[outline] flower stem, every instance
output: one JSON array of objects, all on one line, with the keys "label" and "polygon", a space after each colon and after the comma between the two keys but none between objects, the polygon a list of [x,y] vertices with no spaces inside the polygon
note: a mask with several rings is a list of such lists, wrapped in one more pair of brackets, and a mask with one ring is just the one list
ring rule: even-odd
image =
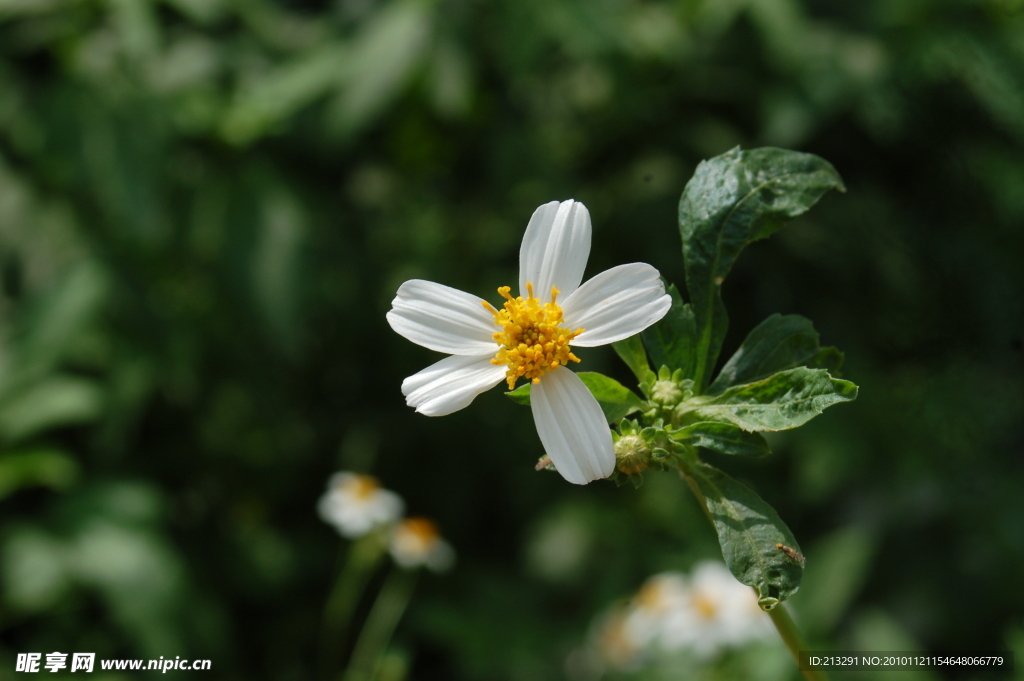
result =
[{"label": "flower stem", "polygon": [[412,596],[419,570],[408,570],[394,566],[387,578],[369,614],[355,646],[348,668],[342,676],[342,681],[371,681],[375,678],[394,631]]},{"label": "flower stem", "polygon": [[321,647],[321,678],[332,678],[341,662],[341,653],[345,646],[349,626],[354,612],[359,602],[367,581],[383,556],[386,548],[386,538],[383,533],[375,532],[364,536],[354,541],[348,548],[345,561],[326,603],[323,616]]},{"label": "flower stem", "polygon": [[[773,623],[792,655],[799,665],[799,653],[808,649],[802,635],[783,604],[779,604],[768,612]],[[806,681],[828,681],[823,671],[812,670],[800,670]]]}]

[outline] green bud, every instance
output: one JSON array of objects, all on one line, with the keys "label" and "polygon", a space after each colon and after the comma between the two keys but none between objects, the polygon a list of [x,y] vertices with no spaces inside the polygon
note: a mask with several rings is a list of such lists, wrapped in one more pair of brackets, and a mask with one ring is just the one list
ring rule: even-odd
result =
[{"label": "green bud", "polygon": [[616,467],[619,472],[628,475],[635,475],[640,473],[648,467],[651,457],[651,449],[647,442],[638,435],[623,435],[616,441],[614,447],[616,459]]},{"label": "green bud", "polygon": [[675,406],[684,399],[684,394],[677,383],[671,380],[657,380],[651,388],[651,401],[662,406]]}]

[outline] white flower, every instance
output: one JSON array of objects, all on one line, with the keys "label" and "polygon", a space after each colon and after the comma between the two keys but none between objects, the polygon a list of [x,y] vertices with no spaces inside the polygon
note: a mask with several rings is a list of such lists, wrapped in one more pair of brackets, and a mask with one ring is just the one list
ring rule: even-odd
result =
[{"label": "white flower", "polygon": [[376,479],[370,476],[356,474],[349,472],[340,472],[332,476],[328,484],[328,489],[318,502],[318,510],[322,519],[335,527],[344,537],[352,539],[365,535],[377,526],[393,524],[402,516],[404,504],[399,496],[392,492],[382,489]]},{"label": "white flower", "polygon": [[510,390],[520,376],[532,380],[531,405],[537,430],[546,452],[559,472],[568,481],[579,485],[612,474],[615,463],[611,434],[598,402],[575,374],[562,368],[570,361],[579,362],[569,346],[590,347],[604,345],[633,336],[665,316],[671,304],[656,269],[645,263],[634,263],[613,267],[580,285],[590,249],[591,225],[589,213],[583,204],[572,200],[544,204],[535,211],[526,230],[520,250],[519,297],[512,298],[509,286],[498,289],[506,301],[500,311],[478,297],[434,282],[413,279],[402,284],[386,318],[397,333],[424,347],[452,355],[407,378],[401,386],[408,404],[427,416],[446,415],[468,406],[475,397],[506,379]]},{"label": "white flower", "polygon": [[709,658],[727,647],[738,647],[756,639],[772,635],[772,628],[769,617],[757,606],[757,598],[753,590],[737,581],[723,563],[716,561],[705,561],[694,567],[689,580],[689,596],[685,607],[675,609],[666,617],[661,637],[661,644],[668,649],[689,648],[699,657]]},{"label": "white flower", "polygon": [[644,584],[630,605],[625,620],[625,630],[637,647],[645,647],[661,636],[666,619],[674,612],[687,606],[690,599],[689,585],[685,577],[678,573],[667,572],[650,577]]},{"label": "white flower", "polygon": [[451,546],[442,539],[436,526],[432,521],[422,518],[407,518],[394,528],[390,544],[390,552],[396,563],[405,568],[425,566],[436,572],[448,570],[454,563],[455,555]]}]

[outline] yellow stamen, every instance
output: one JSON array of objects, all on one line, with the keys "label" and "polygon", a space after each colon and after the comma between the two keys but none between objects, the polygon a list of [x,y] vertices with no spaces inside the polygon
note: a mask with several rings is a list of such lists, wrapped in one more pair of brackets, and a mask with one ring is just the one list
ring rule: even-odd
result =
[{"label": "yellow stamen", "polygon": [[502,310],[498,310],[485,301],[482,305],[491,312],[502,331],[494,333],[493,338],[501,347],[491,363],[495,365],[507,365],[506,379],[510,390],[514,388],[516,380],[520,377],[527,378],[537,385],[544,374],[567,364],[569,360],[581,362],[569,349],[569,342],[583,332],[582,327],[572,331],[561,326],[563,319],[563,312],[556,302],[559,291],[553,285],[551,291],[551,303],[543,303],[534,296],[532,283],[526,282],[527,298],[510,296],[510,287],[505,286],[498,289],[499,294],[506,299]]}]

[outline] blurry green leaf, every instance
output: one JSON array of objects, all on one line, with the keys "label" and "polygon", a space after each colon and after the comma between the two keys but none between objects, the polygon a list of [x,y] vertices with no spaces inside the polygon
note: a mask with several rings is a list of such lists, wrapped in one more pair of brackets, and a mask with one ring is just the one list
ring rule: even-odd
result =
[{"label": "blurry green leaf", "polygon": [[778,372],[801,366],[825,369],[833,373],[842,365],[843,355],[834,347],[820,348],[818,335],[810,321],[802,316],[773,314],[751,331],[708,389],[708,394],[719,394],[730,386],[758,381]]},{"label": "blurry green leaf", "polygon": [[62,358],[89,322],[93,319],[106,296],[108,288],[108,280],[103,270],[93,262],[84,262],[72,270],[34,303],[26,319],[24,335],[18,342],[20,364],[23,369],[42,373],[49,369]]},{"label": "blurry green leaf", "polygon": [[672,439],[685,442],[694,446],[707,448],[724,454],[740,456],[759,457],[772,453],[763,436],[758,433],[744,431],[738,426],[731,423],[706,421],[692,424],[671,433]]},{"label": "blurry green leaf", "polygon": [[29,486],[43,486],[58,489],[67,489],[78,477],[79,469],[76,461],[59,449],[35,449],[26,451],[10,452],[0,456],[0,500],[18,489]]},{"label": "blurry green leaf", "polygon": [[781,372],[761,381],[733,387],[703,403],[695,404],[693,410],[699,418],[718,421],[725,420],[749,431],[773,431],[794,428],[808,421],[833,404],[854,400],[857,395],[857,386],[850,382],[833,378],[824,370],[800,367]]},{"label": "blurry green leaf", "polygon": [[628,365],[641,384],[649,378],[653,381],[654,373],[650,367],[641,337],[637,334],[621,341],[613,343],[613,348],[620,358]]},{"label": "blurry green leaf", "polygon": [[[890,651],[923,652],[925,649],[903,625],[889,614],[876,607],[870,607],[858,613],[849,625],[849,637],[851,650],[883,650]],[[891,669],[882,668],[871,672],[871,681],[936,681],[940,676],[927,668],[909,669]]]},{"label": "blurry green leaf", "polygon": [[9,442],[24,438],[48,428],[87,422],[99,416],[102,405],[102,393],[95,381],[67,376],[55,376],[36,383],[6,398],[0,405],[0,437]]},{"label": "blurry green leaf", "polygon": [[[598,401],[609,423],[614,423],[627,415],[643,408],[643,402],[630,390],[613,379],[595,372],[578,372],[577,375],[583,382]],[[529,406],[531,383],[528,382],[505,394],[516,403]]]},{"label": "blurry green leaf", "polygon": [[4,603],[16,609],[29,612],[45,610],[55,604],[70,584],[68,550],[64,543],[36,529],[18,527],[5,539],[0,556],[4,591]]},{"label": "blurry green leaf", "polygon": [[777,545],[781,544],[796,551],[800,550],[793,535],[774,510],[755,493],[716,468],[700,463],[685,463],[684,475],[698,489],[717,532],[724,558],[732,574],[742,583],[756,588],[760,594],[759,602],[762,608],[770,609],[779,602],[785,600],[798,590],[804,567],[786,555]]},{"label": "blurry green leaf", "polygon": [[113,18],[121,37],[121,41],[128,56],[134,59],[148,58],[156,54],[160,40],[160,29],[151,0],[108,0]]},{"label": "blurry green leaf", "polygon": [[454,118],[464,115],[469,110],[473,91],[473,83],[471,82],[469,58],[452,40],[439,40],[434,50],[430,77],[432,105],[439,115],[446,118]]},{"label": "blurry green leaf", "polygon": [[655,367],[666,366],[673,370],[681,369],[685,378],[693,375],[695,360],[695,350],[697,338],[694,316],[690,305],[684,305],[677,288],[673,283],[667,290],[672,299],[672,305],[667,314],[660,321],[644,330],[641,335],[645,346]]},{"label": "blurry green leaf", "polygon": [[253,288],[260,308],[272,331],[286,349],[294,351],[298,338],[298,279],[300,271],[300,251],[306,231],[306,219],[296,198],[279,185],[263,197],[262,208],[262,225],[252,262]]},{"label": "blurry green leaf", "polygon": [[859,526],[853,526],[836,531],[817,542],[807,553],[814,568],[806,575],[799,598],[798,611],[809,629],[824,634],[832,630],[845,614],[867,578],[869,569],[875,552],[875,541],[868,530]]},{"label": "blurry green leaf", "polygon": [[695,318],[698,337],[693,378],[698,394],[702,391],[718,357],[728,324],[728,317],[722,301],[720,289],[740,252],[748,243],[768,236],[781,227],[785,220],[798,216],[815,204],[827,190],[835,188],[845,192],[841,178],[830,164],[817,156],[773,148],[763,148],[744,151],[737,148],[700,164],[684,190],[679,205],[679,220],[688,291]]},{"label": "blurry green leaf", "polygon": [[348,47],[342,43],[333,42],[314,48],[305,54],[295,58],[256,80],[240,91],[225,116],[221,129],[222,134],[227,141],[240,145],[247,144],[262,136],[304,107],[340,84],[347,72]]},{"label": "blurry green leaf", "polygon": [[364,126],[394,98],[422,60],[423,53],[429,42],[432,20],[432,4],[424,0],[393,0],[370,20],[354,39],[347,67],[346,83],[333,105],[333,121],[341,132],[350,133]]},{"label": "blurry green leaf", "polygon": [[61,0],[0,0],[0,21],[20,15],[28,15],[49,12],[58,8],[65,3]]},{"label": "blurry green leaf", "polygon": [[169,5],[174,7],[187,16],[193,21],[202,24],[207,24],[211,23],[222,16],[225,12],[225,4],[224,0],[163,0]]}]

